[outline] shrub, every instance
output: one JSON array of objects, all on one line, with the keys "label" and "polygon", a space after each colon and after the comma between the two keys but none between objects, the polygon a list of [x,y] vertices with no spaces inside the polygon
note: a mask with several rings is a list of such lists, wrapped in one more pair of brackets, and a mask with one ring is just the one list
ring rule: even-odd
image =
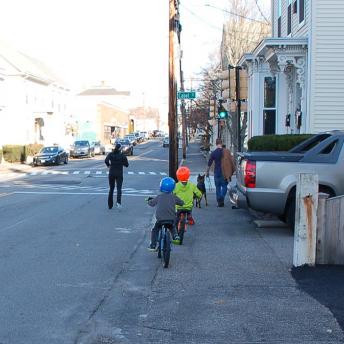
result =
[{"label": "shrub", "polygon": [[27,156],[32,156],[37,153],[39,152],[39,150],[44,146],[40,144],[29,144],[27,145],[4,145],[3,148],[3,156],[6,161],[11,163],[16,162],[20,162],[24,163],[26,160]]},{"label": "shrub", "polygon": [[43,149],[43,145],[41,144],[29,144],[25,146],[26,157],[28,156],[32,156],[39,152],[42,147]]},{"label": "shrub", "polygon": [[314,135],[310,134],[287,134],[285,135],[272,135],[256,136],[251,138],[248,142],[248,151],[287,151],[303,141]]},{"label": "shrub", "polygon": [[10,163],[17,162],[24,162],[25,160],[25,155],[24,146],[20,145],[4,145],[3,148],[3,153],[4,159],[8,162],[12,162]]}]

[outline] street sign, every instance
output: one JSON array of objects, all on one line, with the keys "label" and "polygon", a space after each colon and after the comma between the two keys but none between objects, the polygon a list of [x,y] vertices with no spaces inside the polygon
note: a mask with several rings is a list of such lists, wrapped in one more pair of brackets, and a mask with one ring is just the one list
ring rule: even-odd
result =
[{"label": "street sign", "polygon": [[191,91],[189,92],[178,92],[177,94],[177,98],[180,99],[195,99],[196,97],[196,93],[195,91]]}]

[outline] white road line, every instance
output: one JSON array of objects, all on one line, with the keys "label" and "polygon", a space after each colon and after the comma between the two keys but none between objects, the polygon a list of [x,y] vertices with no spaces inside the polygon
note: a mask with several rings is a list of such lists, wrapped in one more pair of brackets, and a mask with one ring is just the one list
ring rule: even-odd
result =
[{"label": "white road line", "polygon": [[80,173],[80,171],[74,171],[73,174],[76,175]]},{"label": "white road line", "polygon": [[85,176],[87,174],[88,175],[92,172],[88,171],[86,171],[84,172]]},{"label": "white road line", "polygon": [[[103,195],[108,195],[108,192],[59,192],[55,191],[50,192],[38,191],[37,192],[33,191],[16,191],[12,193],[15,194],[26,194],[53,195],[98,195],[105,196]],[[141,197],[145,197],[148,195],[144,194],[138,194],[122,193],[122,196],[130,196]],[[154,196],[156,195],[151,195]]]},{"label": "white road line", "polygon": [[138,172],[139,175],[145,175],[145,172]]},{"label": "white road line", "polygon": [[168,174],[164,172],[160,172],[160,175],[166,175]]},{"label": "white road line", "polygon": [[98,175],[102,174],[102,171],[96,171],[97,176]]},{"label": "white road line", "polygon": [[31,176],[34,176],[38,174],[38,172],[37,171],[29,173]]},{"label": "white road line", "polygon": [[156,172],[149,172],[150,175],[156,175]]},{"label": "white road line", "polygon": [[128,175],[133,175],[135,173],[130,171],[129,170]]},{"label": "white road line", "polygon": [[49,171],[44,171],[43,170],[42,175],[47,175],[51,172]]}]

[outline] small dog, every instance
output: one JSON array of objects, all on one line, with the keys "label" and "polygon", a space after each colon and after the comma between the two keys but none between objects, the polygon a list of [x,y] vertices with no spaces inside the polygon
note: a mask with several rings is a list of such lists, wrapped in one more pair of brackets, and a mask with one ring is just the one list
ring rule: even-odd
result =
[{"label": "small dog", "polygon": [[196,207],[201,208],[201,202],[204,196],[206,206],[208,206],[207,199],[206,189],[205,182],[205,174],[201,175],[199,174],[197,178],[197,188],[201,191],[202,195],[200,199],[197,199],[196,197]]}]

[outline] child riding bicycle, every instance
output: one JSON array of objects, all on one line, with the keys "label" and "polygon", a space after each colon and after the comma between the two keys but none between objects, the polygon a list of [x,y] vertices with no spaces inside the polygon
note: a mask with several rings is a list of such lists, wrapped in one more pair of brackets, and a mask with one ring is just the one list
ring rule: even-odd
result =
[{"label": "child riding bicycle", "polygon": [[190,170],[187,166],[183,166],[177,169],[176,175],[178,180],[173,193],[185,202],[183,206],[178,205],[176,206],[177,216],[177,222],[181,212],[187,213],[188,223],[191,225],[196,224],[192,216],[192,211],[194,203],[194,196],[199,199],[202,197],[202,193],[197,187],[196,185],[189,181],[190,174]]},{"label": "child riding bicycle", "polygon": [[150,251],[155,251],[157,243],[159,231],[161,227],[161,222],[171,221],[171,225],[167,225],[172,235],[173,240],[171,241],[175,244],[179,244],[179,237],[177,233],[176,229],[174,225],[175,219],[175,210],[176,206],[183,206],[184,202],[178,197],[172,193],[174,189],[176,184],[174,180],[170,177],[166,177],[161,180],[160,184],[160,188],[161,194],[153,198],[148,198],[148,204],[153,207],[156,206],[156,222],[154,226],[151,231],[151,240],[149,248]]}]

